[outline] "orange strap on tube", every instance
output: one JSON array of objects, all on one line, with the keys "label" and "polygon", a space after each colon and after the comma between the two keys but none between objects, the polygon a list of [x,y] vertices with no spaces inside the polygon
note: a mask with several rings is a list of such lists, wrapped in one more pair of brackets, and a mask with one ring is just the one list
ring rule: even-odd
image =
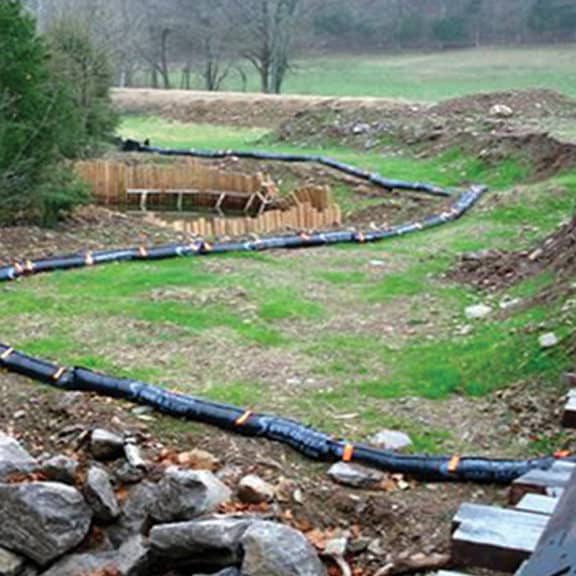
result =
[{"label": "orange strap on tube", "polygon": [[242,426],[246,424],[249,419],[253,414],[253,412],[251,411],[246,411],[243,415],[238,418],[235,423],[238,426]]},{"label": "orange strap on tube", "polygon": [[354,452],[354,446],[351,444],[346,444],[343,450],[342,460],[347,463],[351,462],[353,458]]},{"label": "orange strap on tube", "polygon": [[56,382],[58,382],[64,374],[66,372],[66,368],[62,367],[60,367],[55,373],[52,377],[52,379]]},{"label": "orange strap on tube", "polygon": [[6,360],[14,353],[14,349],[12,348],[8,348],[0,355],[0,359],[2,360]]},{"label": "orange strap on tube", "polygon": [[448,467],[448,471],[451,473],[456,473],[458,469],[459,465],[461,461],[461,457],[459,456],[454,456],[449,462]]}]

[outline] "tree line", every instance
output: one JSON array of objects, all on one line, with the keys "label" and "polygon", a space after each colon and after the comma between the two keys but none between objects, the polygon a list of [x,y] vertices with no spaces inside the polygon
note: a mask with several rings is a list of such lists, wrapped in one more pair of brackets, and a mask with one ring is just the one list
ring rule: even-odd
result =
[{"label": "tree line", "polygon": [[358,51],[371,52],[390,50],[431,50],[501,44],[512,45],[576,41],[576,0],[170,0],[28,0],[28,6],[37,15],[40,26],[45,28],[64,14],[73,16],[91,29],[94,39],[109,50],[115,70],[116,85],[129,86],[144,82],[153,87],[190,89],[194,78],[200,78],[202,87],[211,91],[220,89],[225,81],[233,75],[245,88],[249,72],[256,70],[262,92],[279,93],[295,59],[321,53]]}]

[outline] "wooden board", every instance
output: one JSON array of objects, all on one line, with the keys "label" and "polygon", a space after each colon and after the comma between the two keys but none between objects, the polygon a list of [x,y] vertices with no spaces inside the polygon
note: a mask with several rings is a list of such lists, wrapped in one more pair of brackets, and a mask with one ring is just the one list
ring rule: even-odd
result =
[{"label": "wooden board", "polygon": [[516,510],[537,514],[543,514],[549,516],[553,514],[556,509],[559,500],[557,498],[535,494],[526,494],[516,506]]},{"label": "wooden board", "polygon": [[522,499],[525,494],[531,493],[554,497],[561,496],[570,479],[572,472],[576,469],[576,465],[572,463],[559,461],[549,470],[534,470],[514,481],[510,494],[510,504],[515,505]]},{"label": "wooden board", "polygon": [[544,532],[531,559],[520,572],[520,576],[570,576],[576,574],[576,517],[575,513],[576,507],[576,468],[571,477],[563,495],[559,501],[556,510]]},{"label": "wooden board", "polygon": [[485,568],[502,572],[512,573],[520,567],[523,562],[527,560],[535,549],[549,521],[549,517],[539,514],[532,514],[515,510],[470,504],[465,504],[460,509],[455,520],[456,529],[452,538],[452,557],[455,565]]}]

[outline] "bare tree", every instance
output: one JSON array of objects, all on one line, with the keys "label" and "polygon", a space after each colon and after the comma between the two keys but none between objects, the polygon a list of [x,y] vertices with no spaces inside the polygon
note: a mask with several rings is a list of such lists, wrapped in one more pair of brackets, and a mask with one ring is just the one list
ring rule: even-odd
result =
[{"label": "bare tree", "polygon": [[302,23],[305,0],[232,0],[237,24],[237,35],[240,48],[239,53],[255,67],[260,77],[261,91],[267,93],[280,93],[283,83],[290,68],[299,28]]}]

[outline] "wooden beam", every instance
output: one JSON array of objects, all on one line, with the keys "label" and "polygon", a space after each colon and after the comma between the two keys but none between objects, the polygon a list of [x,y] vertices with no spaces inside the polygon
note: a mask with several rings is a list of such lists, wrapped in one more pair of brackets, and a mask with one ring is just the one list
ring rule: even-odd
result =
[{"label": "wooden beam", "polygon": [[515,505],[521,500],[524,495],[529,493],[555,497],[559,497],[568,484],[572,474],[576,467],[574,463],[559,461],[552,466],[550,470],[533,470],[513,482],[510,493],[510,501],[511,505]]},{"label": "wooden beam", "polygon": [[558,503],[556,511],[550,520],[543,534],[531,559],[521,571],[519,576],[567,576],[576,572],[576,516],[574,512],[576,508],[576,468],[572,474],[564,493]]},{"label": "wooden beam", "polygon": [[549,520],[547,516],[494,507],[467,504],[462,506],[455,521],[457,528],[452,537],[452,556],[455,564],[459,566],[479,567],[503,572],[512,573],[520,567],[522,563],[530,557],[543,533]]},{"label": "wooden beam", "polygon": [[535,494],[526,494],[515,507],[517,510],[537,514],[542,514],[550,517],[556,509],[559,499],[557,498]]}]

